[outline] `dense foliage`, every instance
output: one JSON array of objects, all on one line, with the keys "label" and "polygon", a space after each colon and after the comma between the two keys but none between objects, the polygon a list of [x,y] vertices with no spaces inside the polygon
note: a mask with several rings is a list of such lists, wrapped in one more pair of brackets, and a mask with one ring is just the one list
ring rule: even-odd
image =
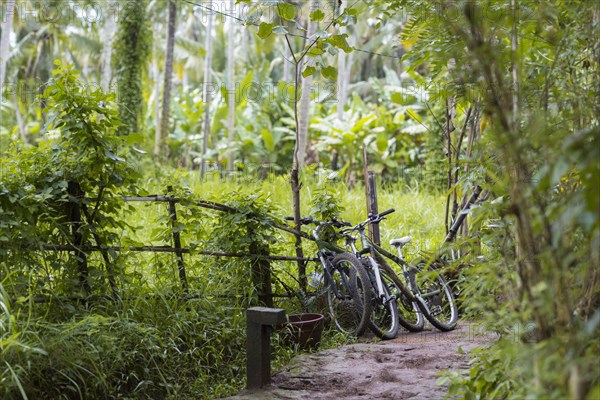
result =
[{"label": "dense foliage", "polygon": [[[597,336],[600,325],[600,260],[598,249],[600,242],[600,154],[598,108],[598,79],[600,48],[596,39],[600,26],[600,13],[586,2],[532,2],[526,1],[454,2],[402,1],[389,4],[391,15],[400,7],[407,7],[413,14],[403,37],[415,44],[407,55],[415,69],[424,63],[432,70],[424,78],[430,85],[447,88],[445,102],[452,101],[458,115],[466,119],[472,107],[480,108],[489,126],[482,130],[470,162],[482,167],[459,183],[462,188],[482,181],[496,199],[482,205],[476,213],[475,223],[482,228],[490,219],[498,219],[494,229],[481,230],[480,239],[492,245],[494,256],[465,269],[464,299],[471,316],[487,321],[489,327],[506,336],[490,348],[479,353],[468,376],[454,375],[451,394],[468,397],[521,398],[529,396],[547,398],[595,398],[599,392],[598,360],[593,354],[599,351]],[[458,129],[451,141],[458,144]]]},{"label": "dense foliage", "polygon": [[[151,37],[146,14],[146,2],[142,0],[124,2],[119,12],[118,18],[119,26],[118,33],[115,39],[115,53],[113,61],[115,72],[116,91],[119,97],[119,112],[122,122],[121,133],[139,133],[141,115],[144,108],[143,86],[143,79],[145,68],[145,63],[149,54]],[[106,18],[116,18],[111,15]]]},{"label": "dense foliage", "polygon": [[[475,353],[470,371],[445,374],[451,396],[469,398],[597,398],[600,394],[597,334],[600,330],[600,41],[600,9],[587,1],[490,0],[485,2],[422,0],[365,1],[352,4],[325,2],[317,11],[282,1],[264,5],[242,0],[235,10],[215,14],[215,29],[208,30],[205,5],[179,1],[174,67],[174,95],[167,142],[169,155],[158,164],[150,157],[160,98],[162,30],[166,28],[165,2],[137,0],[103,9],[103,18],[75,18],[70,7],[57,8],[59,18],[31,18],[18,7],[10,42],[11,49],[0,107],[0,360],[0,398],[213,398],[243,387],[244,308],[259,301],[264,269],[257,254],[295,255],[293,237],[272,228],[291,212],[288,176],[298,132],[299,85],[304,77],[312,80],[306,167],[302,175],[302,213],[324,218],[336,216],[355,222],[364,218],[364,195],[361,187],[363,145],[370,165],[385,184],[380,193],[380,206],[401,209],[384,224],[382,237],[411,234],[419,239],[409,258],[436,250],[448,224],[475,185],[484,186],[483,200],[473,212],[457,247],[472,250],[454,265],[466,318],[476,319],[502,338]],[[292,312],[316,306],[303,290],[296,263],[271,262],[274,292],[291,296],[278,304]],[[200,39],[210,34],[222,45],[233,22],[245,24],[236,34],[235,89],[227,90],[224,46],[217,46],[211,63]],[[113,60],[116,96],[96,89],[92,83],[103,73],[98,53],[113,40],[101,30],[119,15]],[[188,275],[182,278],[179,258],[172,254],[135,252],[131,248],[171,245],[176,231],[191,253],[182,257]],[[178,199],[176,222],[167,202],[127,203],[121,195],[166,194],[167,186],[175,187],[167,194]],[[234,95],[235,134],[231,143],[227,136],[227,100]],[[221,162],[232,152],[236,169],[226,175]],[[207,115],[211,117],[204,155],[201,130]],[[277,345],[278,364],[294,353]],[[199,207],[198,200],[222,202],[216,209]],[[196,172],[201,162],[209,166],[200,183]],[[209,72],[215,85],[204,86],[203,68]],[[317,24],[315,36],[305,39],[308,24]],[[327,332],[326,344],[347,339]],[[208,257],[203,252],[214,251],[235,257]],[[446,195],[446,217],[440,196]],[[305,243],[306,255],[315,248]]]}]

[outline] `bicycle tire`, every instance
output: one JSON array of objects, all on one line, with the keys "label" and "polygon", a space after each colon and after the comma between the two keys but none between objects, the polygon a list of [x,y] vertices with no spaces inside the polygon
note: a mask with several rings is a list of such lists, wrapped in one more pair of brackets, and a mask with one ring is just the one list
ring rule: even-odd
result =
[{"label": "bicycle tire", "polygon": [[412,293],[407,289],[409,286],[403,273],[398,276],[390,266],[384,257],[377,252],[375,258],[382,272],[385,272],[394,284],[393,289],[398,293],[391,293],[395,294],[398,307],[399,324],[409,331],[414,332],[419,332],[423,330],[425,325],[424,313],[428,311],[425,305],[421,306],[417,300],[411,301]]},{"label": "bicycle tire", "polygon": [[395,296],[398,312],[398,316],[399,324],[407,330],[411,332],[419,332],[423,330],[425,325],[425,319],[422,310],[415,301],[411,301],[398,287],[391,277],[390,278],[386,271],[385,275],[389,279],[391,284],[390,288],[391,294]]},{"label": "bicycle tire", "polygon": [[387,303],[377,295],[374,271],[371,270],[367,272],[372,276],[373,292],[371,317],[369,320],[369,329],[378,337],[384,340],[394,339],[398,334],[400,326],[398,312],[398,305],[390,290],[392,286],[396,289],[396,286],[388,275],[384,271],[380,271],[380,275],[382,280],[384,292],[389,299]]},{"label": "bicycle tire", "polygon": [[[353,336],[361,336],[366,331],[371,313],[371,285],[366,271],[358,259],[352,253],[342,253],[337,255],[332,259],[331,282],[328,277],[327,303],[331,318],[337,329]],[[335,292],[337,289],[338,295]]]},{"label": "bicycle tire", "polygon": [[418,303],[425,317],[434,327],[442,331],[451,331],[456,327],[458,319],[458,310],[457,303],[450,286],[434,263],[426,263],[422,261],[417,264],[416,273],[412,274],[411,278],[418,289],[419,293],[417,297]]}]

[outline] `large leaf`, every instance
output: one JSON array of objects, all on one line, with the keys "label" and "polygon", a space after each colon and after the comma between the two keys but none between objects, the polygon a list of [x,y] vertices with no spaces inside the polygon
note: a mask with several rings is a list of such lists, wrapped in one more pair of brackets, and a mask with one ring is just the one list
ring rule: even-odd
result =
[{"label": "large leaf", "polygon": [[297,11],[296,6],[286,3],[279,3],[277,6],[277,12],[279,16],[288,21],[293,21],[297,15]]},{"label": "large leaf", "polygon": [[266,22],[262,22],[259,27],[258,36],[263,39],[264,39],[271,35],[274,25]]},{"label": "large leaf", "polygon": [[305,79],[306,78],[315,74],[316,70],[315,67],[311,66],[307,66],[302,73],[302,75]]},{"label": "large leaf", "polygon": [[269,151],[274,151],[275,147],[275,143],[274,138],[270,131],[266,129],[261,130],[261,135],[265,145],[265,148]]},{"label": "large leaf", "polygon": [[349,53],[354,49],[348,44],[346,38],[347,40],[348,34],[343,33],[345,34],[342,34],[334,35],[327,39],[329,43],[338,48],[342,49],[344,52]]}]

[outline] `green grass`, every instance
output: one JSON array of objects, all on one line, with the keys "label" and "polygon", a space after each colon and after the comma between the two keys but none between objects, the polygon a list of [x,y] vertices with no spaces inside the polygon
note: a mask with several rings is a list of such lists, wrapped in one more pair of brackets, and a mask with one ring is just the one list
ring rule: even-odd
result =
[{"label": "green grass", "polygon": [[[244,386],[245,338],[244,310],[250,303],[253,294],[247,260],[185,255],[185,261],[192,294],[201,294],[203,298],[184,301],[169,297],[180,292],[176,258],[173,254],[124,253],[117,255],[118,281],[124,300],[117,302],[98,300],[85,303],[53,302],[49,304],[34,304],[26,300],[14,306],[0,321],[0,350],[4,364],[0,384],[0,395],[9,398],[68,398],[215,398],[233,393]],[[407,252],[408,259],[417,257],[420,250],[430,249],[443,240],[443,196],[421,193],[398,185],[379,190],[379,207],[382,211],[393,207],[397,211],[381,224],[382,242],[385,246],[392,237],[410,235],[414,237],[412,251]],[[262,181],[238,181],[206,180],[202,182],[184,172],[171,172],[169,177],[147,178],[147,192],[163,194],[167,185],[159,182],[179,182],[176,193],[189,191],[191,198],[221,202],[242,201],[243,197],[259,194],[261,207],[266,207],[278,218],[291,214],[291,191],[287,177],[271,177]],[[220,213],[179,204],[177,208],[184,245],[197,245],[201,249],[216,249],[247,245],[235,226],[220,226],[225,222]],[[118,233],[124,245],[171,245],[167,205],[163,203],[128,203],[132,211],[125,216],[129,226]],[[346,189],[340,182],[321,182],[306,176],[301,194],[303,215],[310,215],[317,187],[324,184],[333,187],[342,207],[341,218],[355,224],[366,219],[366,205],[363,188]],[[272,267],[281,279],[296,290],[296,263],[273,262]],[[271,253],[294,255],[293,240],[290,234],[274,232],[276,241],[271,245]],[[284,365],[298,350],[284,346],[275,337],[276,347],[275,367]],[[325,329],[322,348],[335,347],[348,342],[350,338]],[[278,299],[276,305],[292,313],[305,311],[308,305],[297,299]],[[97,253],[90,260],[97,288],[104,285],[101,258]],[[3,283],[8,292],[16,287],[8,276]],[[66,262],[63,255],[53,260],[54,266]],[[314,251],[314,246],[306,242],[307,255]],[[309,273],[320,267],[313,262],[309,267]],[[285,292],[280,285],[275,284],[275,292]],[[54,290],[64,290],[62,286],[54,284]]]}]

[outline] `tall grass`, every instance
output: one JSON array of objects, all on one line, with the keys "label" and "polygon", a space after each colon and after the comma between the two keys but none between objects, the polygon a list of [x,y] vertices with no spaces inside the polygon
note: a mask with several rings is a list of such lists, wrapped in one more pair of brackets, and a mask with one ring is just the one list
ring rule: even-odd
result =
[{"label": "tall grass", "polygon": [[[245,308],[253,302],[253,295],[248,260],[207,257],[193,254],[184,256],[193,298],[182,300],[175,255],[168,254],[133,253],[122,252],[114,259],[119,271],[118,281],[122,296],[120,300],[89,299],[79,302],[53,300],[49,303],[37,304],[21,293],[21,302],[12,306],[8,298],[16,295],[14,281],[8,291],[0,291],[0,350],[2,361],[0,380],[0,397],[9,399],[170,398],[216,398],[232,393],[244,386],[245,338]],[[396,236],[414,235],[414,246],[408,257],[416,257],[421,249],[430,248],[443,237],[443,198],[398,186],[380,189],[379,203],[380,211],[393,207],[397,211],[381,224],[383,243]],[[279,218],[291,214],[291,196],[287,177],[270,177],[261,181],[206,180],[202,182],[184,172],[172,172],[167,176],[147,178],[146,186],[149,193],[165,193],[166,182],[178,182],[176,194],[188,192],[191,198],[227,202],[258,194],[259,204]],[[128,204],[134,209],[127,217],[128,226],[118,233],[123,245],[166,245],[172,241],[167,208],[164,203]],[[228,237],[220,212],[195,208],[191,203],[177,205],[183,244],[196,246],[200,249],[218,249],[223,247],[222,240],[231,240],[231,246],[239,239]],[[366,218],[366,204],[363,188],[347,190],[343,184],[305,177],[302,191],[303,215],[310,215],[316,188],[325,184],[334,188],[344,209],[341,218],[356,224]],[[296,263],[273,262],[272,266],[280,280],[296,290]],[[293,255],[293,239],[288,233],[274,233],[276,240],[270,247],[271,253]],[[304,310],[308,304],[297,299],[277,300],[277,305],[292,313]],[[297,351],[283,346],[276,337],[276,366],[284,363]],[[332,347],[349,339],[334,331],[326,331],[323,344]],[[101,258],[97,254],[89,260],[93,271],[101,272]],[[3,271],[10,271],[7,262],[19,262],[13,258],[0,261]],[[57,269],[65,257],[50,257]],[[281,293],[286,289],[274,280],[275,291]],[[47,289],[45,293],[60,294],[56,285],[53,290]],[[306,244],[307,255],[316,249]],[[309,273],[319,267],[314,263],[309,268]]]}]

